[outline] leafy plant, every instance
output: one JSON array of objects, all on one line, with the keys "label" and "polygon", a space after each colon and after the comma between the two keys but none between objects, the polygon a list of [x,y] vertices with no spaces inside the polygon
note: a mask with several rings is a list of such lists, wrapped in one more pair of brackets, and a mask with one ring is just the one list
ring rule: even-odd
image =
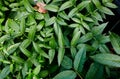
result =
[{"label": "leafy plant", "polygon": [[[36,5],[36,0],[8,0],[4,2],[3,0],[4,4],[0,4],[1,6],[5,6],[8,8],[7,11],[9,14],[8,16],[4,15],[6,12],[6,10],[2,10],[0,7],[1,12],[2,12],[0,24],[1,25],[0,30],[0,64],[1,68],[0,71],[0,79],[14,79],[12,78],[21,79],[40,79],[38,78],[45,79],[74,79],[79,78],[84,79],[106,79],[111,77],[115,78],[112,69],[120,67],[119,58],[120,60],[119,51],[120,50],[119,43],[119,36],[113,33],[105,33],[103,32],[108,23],[104,23],[104,19],[106,18],[106,14],[109,15],[114,15],[110,8],[117,8],[117,6],[111,2],[114,0],[66,0],[68,1],[60,0],[38,0],[37,4],[38,3],[43,3],[39,5],[44,5],[44,7]],[[46,12],[41,13],[42,9]],[[110,50],[113,46],[114,51]],[[112,47],[107,44],[111,43]],[[119,73],[115,72],[116,76]],[[41,11],[38,10],[42,7]],[[111,54],[116,53],[117,54]]]}]

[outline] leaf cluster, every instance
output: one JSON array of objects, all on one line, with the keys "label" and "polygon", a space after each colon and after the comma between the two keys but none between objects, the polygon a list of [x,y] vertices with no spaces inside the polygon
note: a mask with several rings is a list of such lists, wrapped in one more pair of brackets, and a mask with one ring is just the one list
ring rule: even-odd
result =
[{"label": "leaf cluster", "polygon": [[[119,54],[120,49],[119,42],[119,36],[113,33],[103,33],[104,30],[108,23],[104,23],[104,19],[106,18],[106,15],[114,15],[110,8],[117,8],[117,6],[111,2],[114,0],[56,0],[38,0],[38,2],[42,2],[46,4],[45,8],[48,12],[43,14],[34,9],[35,2],[32,0],[6,0],[2,2],[1,0],[0,5],[0,16],[2,17],[0,20],[0,67],[1,65],[0,74],[0,79],[29,79],[75,79],[79,78],[84,79],[106,79],[111,77],[114,75],[112,69],[120,67],[120,62],[119,64],[120,59]],[[4,15],[4,11],[6,14],[6,10],[8,10],[9,16]],[[113,46],[109,46],[110,43]],[[112,47],[114,51],[111,50]],[[2,7],[4,8],[2,11]],[[117,72],[114,74],[118,74]]]}]

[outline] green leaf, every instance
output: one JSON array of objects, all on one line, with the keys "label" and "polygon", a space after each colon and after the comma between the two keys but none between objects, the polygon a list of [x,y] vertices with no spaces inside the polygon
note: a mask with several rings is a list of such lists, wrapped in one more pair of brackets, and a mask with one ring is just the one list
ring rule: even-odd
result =
[{"label": "green leaf", "polygon": [[36,26],[38,32],[39,31],[43,28],[43,27],[45,23],[46,22],[42,21]]},{"label": "green leaf", "polygon": [[104,67],[100,64],[96,63],[92,63],[90,66],[90,67],[86,75],[85,79],[104,79]]},{"label": "green leaf", "polygon": [[118,7],[114,4],[109,2],[107,2],[104,4],[106,7],[112,8],[116,8]]},{"label": "green leaf", "polygon": [[92,17],[93,17],[98,20],[101,21],[103,21],[102,16],[99,14],[101,13],[95,12],[93,14],[92,12]]},{"label": "green leaf", "polygon": [[83,44],[82,49],[81,47],[75,57],[74,62],[74,69],[80,72],[82,71],[84,64],[86,60],[86,48]]},{"label": "green leaf", "polygon": [[66,1],[66,2],[62,4],[59,10],[60,11],[64,10],[71,7],[72,5],[72,1]]},{"label": "green leaf", "polygon": [[41,69],[41,65],[38,65],[35,69],[34,67],[33,73],[34,75],[38,75]]},{"label": "green leaf", "polygon": [[13,60],[17,63],[24,63],[24,60],[21,58],[17,56],[10,56],[12,59]]},{"label": "green leaf", "polygon": [[2,43],[10,38],[10,36],[8,35],[4,35],[0,37],[0,43]]},{"label": "green leaf", "polygon": [[20,47],[20,51],[21,49],[22,53],[28,57],[32,56],[31,52],[29,51],[25,48],[21,46]]},{"label": "green leaf", "polygon": [[59,47],[62,47],[60,48],[64,47],[64,38],[60,27],[59,26],[58,37],[58,41]]},{"label": "green leaf", "polygon": [[73,8],[68,14],[69,17],[71,18],[72,17],[78,12],[78,8]]},{"label": "green leaf", "polygon": [[66,15],[65,11],[62,11],[61,13],[60,11],[58,15],[64,19],[67,20],[69,20],[69,18],[67,14]]},{"label": "green leaf", "polygon": [[40,20],[44,19],[44,15],[38,12],[36,12],[35,15],[35,19]]},{"label": "green leaf", "polygon": [[31,27],[30,25],[30,29],[28,35],[29,40],[34,40],[35,35],[36,31],[36,25],[32,25]]},{"label": "green leaf", "polygon": [[58,65],[60,66],[61,63],[63,59],[65,52],[65,48],[61,48],[61,46],[58,50]]},{"label": "green leaf", "polygon": [[104,45],[100,45],[99,48],[100,52],[105,53],[111,53],[109,49],[106,45],[102,44]]},{"label": "green leaf", "polygon": [[10,55],[11,54],[19,47],[20,43],[15,43],[17,44],[14,44],[8,47],[7,50],[8,54]]},{"label": "green leaf", "polygon": [[79,43],[83,43],[88,41],[92,39],[93,37],[92,33],[88,33],[84,35],[78,40]]},{"label": "green leaf", "polygon": [[55,12],[57,12],[59,8],[58,6],[51,4],[47,5],[46,4],[45,8],[50,11]]},{"label": "green leaf", "polygon": [[64,19],[58,17],[57,19],[57,23],[64,26],[67,26],[67,24],[64,20]]},{"label": "green leaf", "polygon": [[120,36],[119,36],[116,34],[115,33],[111,33],[110,36],[111,43],[113,48],[117,54],[120,54]]},{"label": "green leaf", "polygon": [[61,66],[67,69],[71,69],[72,67],[72,60],[68,57],[66,56],[65,55],[61,64]]},{"label": "green leaf", "polygon": [[120,67],[120,56],[112,54],[97,54],[90,57],[92,58],[92,59],[97,62],[104,65],[115,67]]},{"label": "green leaf", "polygon": [[8,65],[9,66],[5,66],[2,70],[0,74],[0,79],[5,79],[8,75],[10,72],[10,66]]},{"label": "green leaf", "polygon": [[25,31],[25,18],[23,18],[21,20],[20,27],[20,31],[23,35]]},{"label": "green leaf", "polygon": [[74,22],[79,23],[81,23],[80,19],[76,18],[71,18]]},{"label": "green leaf", "polygon": [[81,34],[79,30],[77,33],[76,32],[71,41],[71,46],[75,46],[77,44],[80,37],[80,33]]},{"label": "green leaf", "polygon": [[51,18],[47,20],[45,26],[49,26],[53,24],[54,22],[55,24],[56,17],[51,17]]},{"label": "green leaf", "polygon": [[33,12],[33,9],[28,0],[23,0],[24,2],[23,1],[24,6],[28,12]]},{"label": "green leaf", "polygon": [[92,0],[92,1],[95,5],[97,8],[101,6],[101,4],[99,0]]},{"label": "green leaf", "polygon": [[83,1],[77,6],[78,10],[79,11],[80,11],[86,7],[91,1]]},{"label": "green leaf", "polygon": [[26,48],[31,44],[31,40],[27,39],[23,40],[23,41],[20,46]]},{"label": "green leaf", "polygon": [[99,12],[100,11],[106,14],[110,15],[114,15],[114,14],[109,8],[102,6],[100,6],[99,8]]},{"label": "green leaf", "polygon": [[49,60],[50,64],[51,64],[55,56],[55,51],[56,50],[53,49],[49,50]]},{"label": "green leaf", "polygon": [[85,22],[82,22],[83,27],[87,29],[87,30],[91,30],[90,29],[89,25]]},{"label": "green leaf", "polygon": [[56,75],[53,79],[75,79],[77,75],[76,74],[74,71],[70,70],[65,70],[67,71],[63,71]]},{"label": "green leaf", "polygon": [[36,52],[42,56],[46,58],[48,58],[50,57],[46,54],[47,53],[43,51],[37,43],[33,42],[33,46]]},{"label": "green leaf", "polygon": [[94,35],[98,35],[102,33],[104,29],[107,25],[109,23],[104,23],[98,26],[96,26],[92,28],[92,32]]},{"label": "green leaf", "polygon": [[77,49],[75,47],[71,47],[70,50],[72,58],[75,58],[76,52],[77,54]]}]

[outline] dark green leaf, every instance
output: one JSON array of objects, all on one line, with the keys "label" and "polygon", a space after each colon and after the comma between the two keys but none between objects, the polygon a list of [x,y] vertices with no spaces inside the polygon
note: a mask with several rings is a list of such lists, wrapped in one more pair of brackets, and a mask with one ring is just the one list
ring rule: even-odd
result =
[{"label": "dark green leaf", "polygon": [[96,63],[92,63],[90,66],[90,67],[86,75],[85,79],[105,79],[103,77],[104,73],[104,71],[103,73],[104,67],[100,64]]},{"label": "dark green leaf", "polygon": [[65,55],[61,64],[61,66],[67,69],[71,69],[72,67],[72,60],[68,57],[66,56]]}]

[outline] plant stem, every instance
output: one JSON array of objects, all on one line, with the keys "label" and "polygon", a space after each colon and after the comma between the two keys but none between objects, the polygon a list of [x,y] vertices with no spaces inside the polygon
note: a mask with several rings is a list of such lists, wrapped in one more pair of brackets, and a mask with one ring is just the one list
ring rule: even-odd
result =
[{"label": "plant stem", "polygon": [[74,69],[75,73],[79,76],[80,79],[83,79],[81,75]]}]

